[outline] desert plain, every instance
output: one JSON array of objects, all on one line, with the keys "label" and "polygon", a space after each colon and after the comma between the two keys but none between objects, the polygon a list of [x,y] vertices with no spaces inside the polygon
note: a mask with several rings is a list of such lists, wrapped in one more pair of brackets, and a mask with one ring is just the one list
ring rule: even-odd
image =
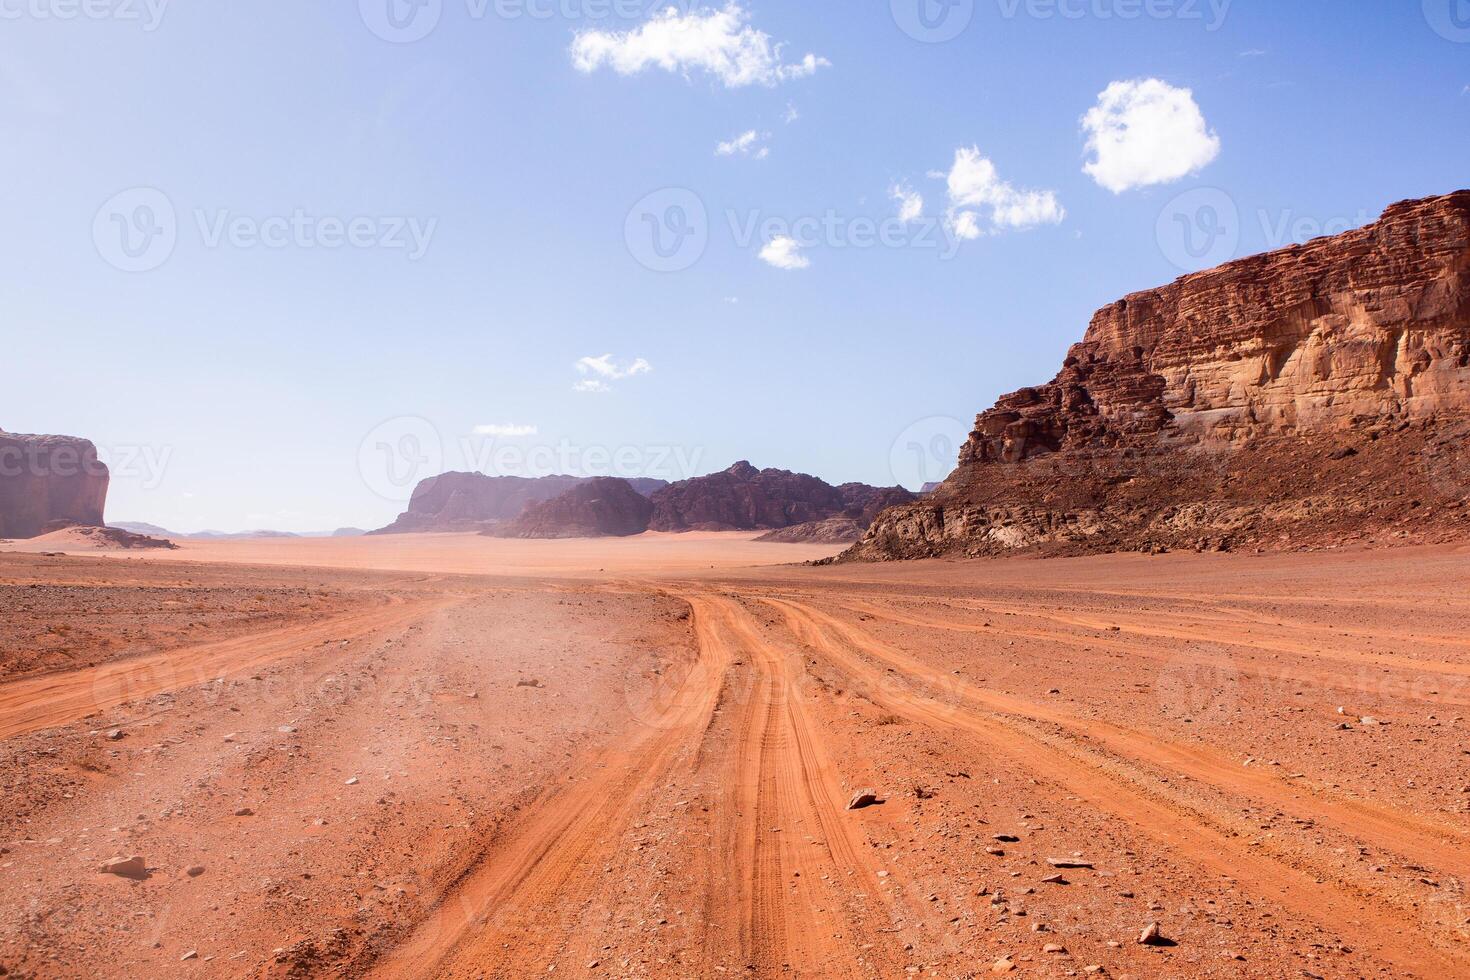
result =
[{"label": "desert plain", "polygon": [[306,977],[1132,976],[1247,977],[1470,977],[1470,737],[1470,547],[841,565],[802,565],[836,546],[759,544],[738,533],[596,541],[506,541],[472,535],[199,543],[151,554],[39,553],[46,543],[16,543],[0,556],[0,908],[0,967],[8,977]]}]

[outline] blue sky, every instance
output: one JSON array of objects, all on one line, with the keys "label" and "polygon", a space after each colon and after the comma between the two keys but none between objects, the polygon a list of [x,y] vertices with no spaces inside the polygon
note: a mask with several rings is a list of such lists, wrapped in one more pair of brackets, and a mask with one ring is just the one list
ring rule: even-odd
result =
[{"label": "blue sky", "polygon": [[[929,6],[931,30],[917,29],[916,0],[683,6],[671,15],[709,42],[654,36],[650,11],[625,0],[433,0],[413,19],[408,0],[167,4],[157,1],[3,0],[0,35],[5,371],[0,428],[85,435],[101,446],[117,470],[108,518],[153,521],[179,530],[380,526],[399,510],[413,479],[439,466],[527,474],[557,469],[687,477],[741,460],[880,484],[942,477],[956,437],[999,393],[1050,379],[1097,307],[1200,265],[1371,221],[1391,201],[1446,192],[1470,184],[1470,5],[1463,0],[976,0]],[[1157,143],[1119,148],[1090,173],[1084,118],[1114,82],[1125,106],[1156,79],[1154,112],[1128,132]],[[659,258],[648,220],[674,242],[696,244]],[[894,186],[924,198],[904,223]],[[386,28],[388,2],[422,39]]]}]

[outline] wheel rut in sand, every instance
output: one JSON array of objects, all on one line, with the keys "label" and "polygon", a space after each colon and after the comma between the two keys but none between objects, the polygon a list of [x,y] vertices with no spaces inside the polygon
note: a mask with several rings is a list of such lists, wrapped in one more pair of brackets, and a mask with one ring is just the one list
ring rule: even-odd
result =
[{"label": "wheel rut in sand", "polygon": [[[977,707],[1054,726],[1097,745],[1113,754],[1191,778],[1218,789],[1246,796],[1298,818],[1324,823],[1384,850],[1399,853],[1421,864],[1448,869],[1461,876],[1470,876],[1470,832],[1391,807],[1289,783],[1264,769],[1242,767],[1239,759],[1209,746],[1177,742],[1115,723],[1080,716],[1064,710],[958,680],[882,642],[857,627],[806,605],[799,607],[809,618],[815,618],[853,648],[895,667],[905,677],[921,680]],[[867,603],[847,606],[876,617],[887,618],[882,610]],[[904,616],[900,621],[923,627],[923,621]]]},{"label": "wheel rut in sand", "polygon": [[[1069,742],[1044,738],[1015,721],[1021,702],[962,684],[874,640],[860,630],[804,604],[784,599],[764,600],[784,614],[792,630],[808,648],[863,685],[872,702],[931,729],[963,734],[983,744],[986,750],[1031,769],[1097,809],[1123,819],[1167,847],[1175,857],[1232,878],[1251,891],[1330,929],[1348,929],[1364,947],[1410,976],[1470,976],[1470,950],[1439,945],[1434,935],[1412,928],[1413,918],[1367,887],[1297,869],[1277,856],[1254,852],[1242,840],[1177,800],[1164,800],[1105,767]],[[1455,869],[1463,862],[1463,852],[1442,837],[1428,842],[1438,857],[1452,860]],[[924,688],[913,691],[893,682],[892,674],[867,662],[867,656],[888,664]],[[1357,832],[1377,833],[1381,827],[1360,823]]]},{"label": "wheel rut in sand", "polygon": [[301,658],[322,644],[360,638],[412,623],[453,600],[394,601],[373,611],[346,613],[322,620],[224,640],[173,649],[88,667],[23,678],[0,685],[0,740],[73,722],[123,704],[254,670],[279,662]]},{"label": "wheel rut in sand", "polygon": [[378,964],[379,975],[520,976],[555,966],[559,975],[589,975],[600,954],[599,922],[625,912],[606,881],[612,868],[637,873],[624,852],[629,826],[650,816],[658,790],[671,782],[690,783],[712,773],[721,787],[709,801],[711,831],[706,854],[683,854],[685,876],[703,867],[701,917],[692,940],[676,950],[681,967],[707,975],[717,970],[881,978],[903,970],[878,937],[888,913],[854,819],[844,811],[832,766],[800,699],[800,661],[763,639],[737,601],[711,594],[689,594],[698,661],[654,714],[643,716],[620,745],[579,768],[568,785],[549,791],[443,900],[407,941]]}]

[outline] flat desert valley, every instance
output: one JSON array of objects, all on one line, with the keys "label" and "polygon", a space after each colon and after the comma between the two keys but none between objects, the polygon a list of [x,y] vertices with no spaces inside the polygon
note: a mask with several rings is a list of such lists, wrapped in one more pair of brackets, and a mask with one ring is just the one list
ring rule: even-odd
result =
[{"label": "flat desert valley", "polygon": [[34,541],[0,554],[0,907],[0,974],[42,977],[681,977],[792,976],[1470,977],[1470,737],[1470,548],[1453,546],[1275,555],[1129,555],[1073,559],[804,566],[841,546],[758,544],[737,533],[590,541],[506,541],[472,535],[194,543],[168,553],[42,555]]}]

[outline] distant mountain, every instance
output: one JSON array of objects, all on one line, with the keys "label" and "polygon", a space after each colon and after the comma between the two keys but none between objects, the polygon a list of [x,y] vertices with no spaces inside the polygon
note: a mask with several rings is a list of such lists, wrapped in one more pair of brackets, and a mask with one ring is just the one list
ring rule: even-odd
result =
[{"label": "distant mountain", "polygon": [[304,534],[269,530],[255,530],[239,532],[225,532],[214,530],[208,530],[192,533],[175,532],[150,523],[126,521],[110,521],[107,526],[137,534],[181,540],[234,540],[312,537],[328,537],[328,532]]},{"label": "distant mountain", "polygon": [[111,521],[105,526],[137,534],[155,537],[168,538],[175,538],[183,536],[159,526],[145,522]]},{"label": "distant mountain", "polygon": [[759,470],[744,460],[723,471],[670,485],[653,494],[654,512],[649,525],[653,530],[671,532],[698,530],[779,530],[844,516],[863,530],[883,508],[912,502],[916,497],[902,487],[877,488],[855,482],[835,487],[816,477],[779,469]]},{"label": "distant mountain", "polygon": [[653,507],[651,501],[626,480],[614,478],[596,478],[580,483],[556,498],[529,505],[518,518],[482,532],[490,536],[522,538],[583,538],[638,535],[647,530]]},{"label": "distant mountain", "polygon": [[[536,478],[492,477],[478,473],[450,472],[421,481],[413,492],[408,509],[390,525],[369,533],[374,535],[404,533],[480,531],[519,517],[529,505],[553,499],[594,478],[559,475]],[[640,478],[624,481],[636,491],[645,496],[667,485],[666,481]]]}]

